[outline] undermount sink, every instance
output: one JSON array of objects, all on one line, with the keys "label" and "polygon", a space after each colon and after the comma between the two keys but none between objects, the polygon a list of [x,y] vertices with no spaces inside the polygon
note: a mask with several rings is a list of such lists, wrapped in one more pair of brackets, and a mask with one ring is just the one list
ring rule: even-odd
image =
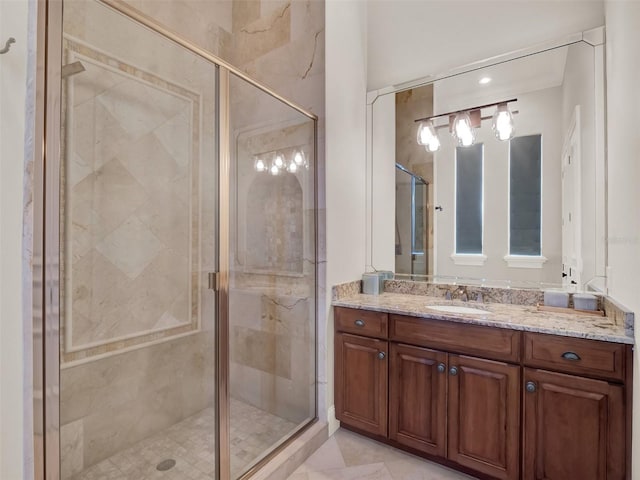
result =
[{"label": "undermount sink", "polygon": [[435,305],[433,306],[427,306],[428,309],[440,311],[450,313],[454,313],[472,315],[489,315],[492,313],[485,310],[475,308],[459,306],[447,305]]}]

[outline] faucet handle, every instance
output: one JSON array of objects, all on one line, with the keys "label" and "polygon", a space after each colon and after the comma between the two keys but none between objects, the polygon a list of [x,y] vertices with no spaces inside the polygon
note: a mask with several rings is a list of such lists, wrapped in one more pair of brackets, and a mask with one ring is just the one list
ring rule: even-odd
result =
[{"label": "faucet handle", "polygon": [[476,302],[483,303],[483,297],[481,292],[478,292],[476,300],[478,301]]},{"label": "faucet handle", "polygon": [[446,301],[447,300],[451,300],[452,298],[451,292],[448,289],[445,294]]}]

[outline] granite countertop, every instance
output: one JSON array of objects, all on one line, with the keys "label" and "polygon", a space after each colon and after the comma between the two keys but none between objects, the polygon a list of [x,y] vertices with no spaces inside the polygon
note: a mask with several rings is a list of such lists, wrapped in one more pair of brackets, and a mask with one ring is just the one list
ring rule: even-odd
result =
[{"label": "granite countertop", "polygon": [[[453,301],[437,297],[395,293],[385,293],[378,295],[354,294],[333,301],[332,305],[337,306],[393,313],[461,323],[465,323],[517,330],[543,333],[628,344],[634,344],[634,338],[626,333],[625,326],[616,324],[612,318],[576,313],[558,313],[546,311],[540,311],[534,306],[508,304]],[[443,312],[428,308],[436,305],[452,305],[485,310],[488,314],[466,314]]]}]

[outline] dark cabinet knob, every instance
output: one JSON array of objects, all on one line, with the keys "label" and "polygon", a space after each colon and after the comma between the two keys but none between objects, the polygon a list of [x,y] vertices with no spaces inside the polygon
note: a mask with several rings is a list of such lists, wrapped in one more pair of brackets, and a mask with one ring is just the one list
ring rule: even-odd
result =
[{"label": "dark cabinet knob", "polygon": [[359,327],[363,327],[365,326],[365,322],[363,320],[359,319],[355,320],[355,325]]},{"label": "dark cabinet knob", "polygon": [[385,359],[386,356],[385,352],[379,352],[377,356],[381,360]]},{"label": "dark cabinet knob", "polygon": [[438,372],[443,373],[446,371],[446,367],[444,363],[439,363],[437,367]]},{"label": "dark cabinet knob", "polygon": [[458,368],[454,366],[455,367],[451,367],[449,371],[450,375],[455,376],[458,374]]},{"label": "dark cabinet knob", "polygon": [[537,389],[537,387],[535,383],[531,381],[530,381],[526,383],[526,391],[529,393],[535,393]]}]

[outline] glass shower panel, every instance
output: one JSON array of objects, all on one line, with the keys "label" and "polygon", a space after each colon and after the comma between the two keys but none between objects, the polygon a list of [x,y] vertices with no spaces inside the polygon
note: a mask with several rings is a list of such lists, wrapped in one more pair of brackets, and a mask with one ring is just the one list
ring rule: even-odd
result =
[{"label": "glass shower panel", "polygon": [[62,286],[60,399],[61,477],[65,479],[111,478],[139,480],[169,469],[176,473],[172,478],[213,478],[215,467],[215,296],[207,287],[207,272],[216,270],[217,154],[216,139],[216,66],[98,2],[85,0],[64,2],[62,88],[61,234],[60,249]]},{"label": "glass shower panel", "polygon": [[315,254],[315,122],[308,117],[236,76],[230,75],[230,119],[231,175],[229,326],[231,478],[236,478],[246,472],[316,416],[315,399]]}]

